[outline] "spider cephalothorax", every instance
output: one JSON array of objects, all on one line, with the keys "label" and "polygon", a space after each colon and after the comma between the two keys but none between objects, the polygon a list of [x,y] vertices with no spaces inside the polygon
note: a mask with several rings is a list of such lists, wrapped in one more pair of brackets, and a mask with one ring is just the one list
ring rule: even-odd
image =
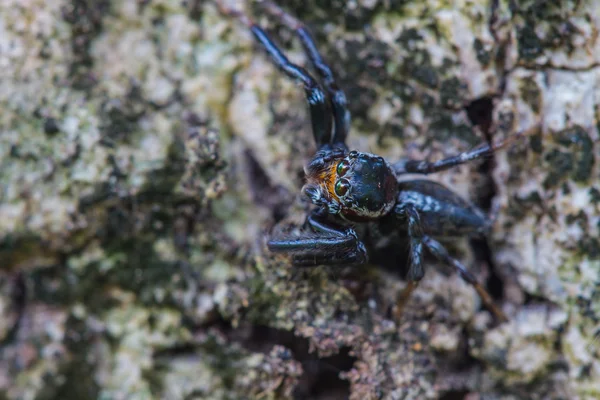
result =
[{"label": "spider cephalothorax", "polygon": [[311,200],[314,204],[326,208],[330,214],[338,214],[349,221],[362,222],[382,217],[391,211],[396,202],[398,182],[390,166],[382,157],[368,153],[353,151],[348,152],[340,150],[322,150],[318,152],[312,161],[305,168],[307,183],[302,190]]},{"label": "spider cephalothorax", "polygon": [[[302,192],[317,206],[306,218],[306,233],[271,237],[267,244],[270,251],[291,254],[294,266],[341,265],[364,264],[368,260],[366,247],[355,229],[357,222],[364,225],[360,235],[392,230],[400,236],[407,236],[409,244],[407,286],[398,297],[397,314],[401,311],[412,290],[424,275],[423,254],[424,248],[441,261],[453,267],[478,293],[487,307],[500,319],[506,319],[503,313],[496,307],[488,294],[463,264],[451,257],[436,237],[466,237],[483,234],[490,225],[482,212],[442,185],[425,179],[398,179],[405,174],[428,174],[442,171],[479,158],[491,156],[495,150],[510,142],[509,140],[494,146],[486,144],[472,150],[434,162],[419,160],[402,161],[392,164],[377,155],[348,150],[346,143],[350,120],[344,93],[336,84],[332,71],[325,62],[304,25],[270,1],[261,1],[267,12],[281,19],[299,38],[320,82],[303,68],[289,61],[263,30],[244,14],[225,7],[218,1],[222,12],[236,17],[246,25],[274,62],[284,73],[302,84],[310,110],[313,134],[318,150],[305,169],[307,180]],[[524,136],[516,133],[511,140]],[[405,264],[404,260],[397,260],[399,264]]]}]

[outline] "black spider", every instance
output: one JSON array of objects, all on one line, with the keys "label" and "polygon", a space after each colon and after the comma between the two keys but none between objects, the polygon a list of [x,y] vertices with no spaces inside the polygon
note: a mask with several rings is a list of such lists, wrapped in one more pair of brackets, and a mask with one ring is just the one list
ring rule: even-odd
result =
[{"label": "black spider", "polygon": [[344,92],[337,86],[331,70],[324,61],[306,27],[272,2],[262,1],[262,5],[268,13],[278,18],[298,36],[324,88],[303,68],[290,62],[264,31],[247,16],[218,2],[218,6],[224,14],[236,17],[251,30],[255,38],[264,48],[275,64],[288,76],[302,83],[310,109],[313,133],[318,150],[305,169],[307,182],[301,191],[318,207],[307,216],[307,232],[299,236],[272,237],[267,244],[271,251],[291,254],[294,266],[311,267],[321,265],[338,265],[363,264],[368,261],[363,235],[359,236],[356,230],[358,223],[367,227],[360,232],[394,232],[407,235],[410,246],[406,288],[399,296],[396,312],[399,316],[406,301],[424,275],[423,248],[427,248],[438,259],[454,267],[466,282],[473,286],[486,306],[502,321],[507,317],[494,304],[490,296],[461,262],[451,257],[443,246],[434,237],[466,237],[484,234],[492,224],[481,211],[439,183],[424,179],[401,179],[403,174],[428,174],[445,170],[467,162],[492,155],[494,151],[524,134],[514,134],[511,139],[496,145],[486,144],[467,152],[435,162],[412,160],[390,164],[380,156],[348,149],[345,143],[350,124],[350,117]]}]

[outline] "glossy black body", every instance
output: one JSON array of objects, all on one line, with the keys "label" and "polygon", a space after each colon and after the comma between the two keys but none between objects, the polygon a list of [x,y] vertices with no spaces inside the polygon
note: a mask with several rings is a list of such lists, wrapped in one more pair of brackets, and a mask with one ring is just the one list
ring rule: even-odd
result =
[{"label": "glossy black body", "polygon": [[[484,234],[489,228],[489,222],[481,211],[442,185],[426,179],[404,180],[404,174],[427,174],[442,171],[473,160],[492,155],[495,150],[508,142],[495,146],[485,144],[470,151],[435,162],[411,160],[390,164],[379,156],[348,149],[345,143],[350,124],[350,115],[346,106],[346,97],[336,83],[332,72],[323,60],[308,32],[301,22],[287,14],[272,2],[265,1],[261,3],[268,13],[279,18],[297,34],[316,72],[321,84],[304,69],[290,62],[270,39],[266,33],[246,16],[219,5],[223,13],[236,16],[247,25],[274,63],[288,76],[300,82],[304,88],[311,115],[313,134],[318,150],[305,169],[307,182],[302,191],[317,206],[307,218],[303,233],[299,235],[271,237],[267,244],[270,251],[291,254],[293,265],[307,267],[322,265],[359,265],[368,262],[367,251],[364,241],[381,242],[387,237],[396,238],[405,237],[409,245],[409,256],[407,274],[408,283],[406,292],[398,297],[404,301],[424,275],[423,256],[424,248],[440,260],[454,267],[466,281],[473,285],[488,308],[500,319],[506,319],[473,276],[459,261],[451,257],[445,249],[435,238],[462,237]],[[405,260],[398,260],[398,264],[405,264]],[[403,304],[398,304],[398,309],[402,310]]]},{"label": "glossy black body", "polygon": [[398,186],[396,213],[400,213],[401,209],[409,204],[419,214],[423,233],[427,235],[450,237],[463,237],[478,234],[483,234],[488,229],[489,224],[485,216],[481,211],[441,184],[428,180],[416,179],[402,182]]}]

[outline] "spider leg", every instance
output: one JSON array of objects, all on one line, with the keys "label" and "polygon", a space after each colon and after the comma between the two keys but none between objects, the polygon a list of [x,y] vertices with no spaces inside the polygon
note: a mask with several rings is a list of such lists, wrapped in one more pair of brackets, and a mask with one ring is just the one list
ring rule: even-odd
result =
[{"label": "spider leg", "polygon": [[485,144],[471,150],[449,157],[434,162],[430,162],[425,160],[404,160],[393,164],[393,170],[398,174],[409,173],[428,174],[447,170],[456,166],[470,162],[475,160],[492,156],[494,152],[525,136],[525,132],[519,132],[512,135],[505,140],[495,144]]},{"label": "spider leg", "polygon": [[467,269],[464,265],[457,260],[451,257],[441,243],[427,236],[423,236],[424,243],[431,253],[440,260],[454,267],[465,281],[473,286],[477,293],[480,297],[486,308],[492,312],[498,320],[504,322],[509,320],[504,313],[495,305],[490,295]]},{"label": "spider leg", "polygon": [[329,106],[325,93],[316,80],[303,68],[291,62],[270,38],[264,30],[253,22],[249,17],[238,10],[234,10],[223,5],[221,1],[215,1],[221,13],[230,16],[235,17],[242,23],[248,27],[257,41],[261,44],[268,54],[275,65],[289,77],[302,83],[309,106],[311,118],[313,135],[315,140],[319,147],[323,144],[331,141],[332,124]]},{"label": "spider leg", "polygon": [[294,254],[292,258],[293,265],[297,267],[312,267],[320,265],[336,266],[361,265],[367,262],[366,251],[362,243],[358,243],[357,248],[339,250],[335,252],[317,252],[309,254]]},{"label": "spider leg", "polygon": [[359,241],[356,232],[351,228],[343,228],[319,219],[318,215],[314,213],[307,218],[307,223],[313,232],[304,236],[295,236],[269,240],[267,246],[271,252],[292,253],[292,261],[295,266],[341,265],[358,264],[363,264],[367,262],[366,250],[363,243]]},{"label": "spider leg", "polygon": [[[302,44],[305,51],[322,81],[331,102],[334,118],[334,133],[330,143],[333,145],[341,145],[345,148],[345,142],[350,126],[350,114],[347,108],[347,101],[345,93],[339,87],[336,82],[331,69],[323,59],[316,46],[315,42],[307,28],[302,22],[287,13],[272,1],[262,1],[263,7],[271,14],[280,19],[283,23],[296,32]],[[318,143],[320,147],[328,142]]]},{"label": "spider leg", "polygon": [[401,316],[406,305],[411,296],[412,292],[417,288],[419,281],[424,277],[424,269],[422,263],[422,258],[423,240],[424,236],[420,221],[419,215],[416,209],[411,205],[408,205],[397,211],[397,217],[406,219],[408,228],[408,233],[410,246],[409,261],[409,265],[407,275],[407,285],[397,297],[395,314],[396,320],[400,320]]},{"label": "spider leg", "polygon": [[267,244],[269,250],[273,252],[290,253],[303,253],[308,252],[316,254],[317,253],[324,253],[330,251],[334,251],[347,248],[355,245],[357,239],[351,235],[346,236],[342,231],[339,235],[333,236],[326,235],[322,236],[316,235],[292,237],[284,239],[284,238],[278,240],[274,239],[270,240]]}]

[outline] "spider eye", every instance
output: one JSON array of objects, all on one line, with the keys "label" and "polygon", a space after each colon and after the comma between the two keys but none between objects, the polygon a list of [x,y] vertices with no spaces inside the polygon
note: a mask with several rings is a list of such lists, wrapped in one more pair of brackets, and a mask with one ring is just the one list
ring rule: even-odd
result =
[{"label": "spider eye", "polygon": [[338,180],[335,186],[335,191],[336,195],[340,196],[344,196],[348,191],[350,187],[350,185],[348,181],[344,179]]},{"label": "spider eye", "polygon": [[342,176],[346,174],[346,173],[349,169],[349,164],[346,160],[342,161],[337,165],[337,174],[338,176]]}]

